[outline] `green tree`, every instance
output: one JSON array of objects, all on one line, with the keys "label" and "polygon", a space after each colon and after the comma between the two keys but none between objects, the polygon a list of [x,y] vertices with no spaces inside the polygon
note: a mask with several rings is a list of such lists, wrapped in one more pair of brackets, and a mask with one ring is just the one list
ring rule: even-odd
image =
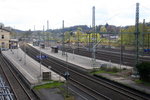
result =
[{"label": "green tree", "polygon": [[150,26],[146,26],[145,24],[143,32],[145,34],[143,35],[144,37],[143,43],[145,44],[143,44],[147,49],[149,44],[150,46]]},{"label": "green tree", "polygon": [[[121,29],[121,34],[119,36],[119,42],[121,38],[120,39],[122,33],[123,40],[122,40],[124,45],[133,46],[135,43],[135,26],[128,26],[130,27]],[[143,38],[142,35],[143,31],[144,33],[144,43],[147,44],[148,44],[149,40],[148,42],[148,34],[150,33],[150,29],[149,31],[150,27],[149,26],[145,26],[144,32],[143,29],[143,24],[139,24],[139,40],[141,46],[142,44]]]},{"label": "green tree", "polygon": [[100,28],[100,32],[107,32],[107,28],[106,30],[105,26],[103,26]]},{"label": "green tree", "polygon": [[122,37],[123,45],[133,45],[135,41],[135,33],[134,35],[135,27],[133,26],[131,26],[126,29],[121,29],[121,34],[119,35],[121,40],[121,35],[122,33]]},{"label": "green tree", "polygon": [[81,42],[82,35],[81,28],[78,28],[77,32],[75,34],[76,40],[77,42]]},{"label": "green tree", "polygon": [[66,32],[65,33],[65,42],[70,42],[70,38],[71,36],[69,31],[68,31]]}]

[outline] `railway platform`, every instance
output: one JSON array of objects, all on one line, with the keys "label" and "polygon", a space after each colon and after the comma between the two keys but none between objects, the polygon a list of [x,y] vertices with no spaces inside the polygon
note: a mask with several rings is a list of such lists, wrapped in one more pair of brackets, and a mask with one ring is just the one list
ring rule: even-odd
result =
[{"label": "railway platform", "polygon": [[[65,79],[48,68],[47,68],[34,60],[23,52],[20,48],[19,49],[15,49],[6,51],[3,51],[2,54],[10,60],[14,65],[22,74],[30,83],[30,84],[34,86],[34,85],[43,84],[42,80],[41,82],[42,78],[42,76],[41,78],[43,72],[51,72],[51,79],[54,80],[64,81]],[[41,75],[40,73],[41,71]]]},{"label": "railway platform", "polygon": [[[68,62],[79,66],[85,69],[93,69],[92,65],[90,64],[92,64],[91,60],[92,62],[91,58],[86,57],[78,55],[71,53],[67,53],[68,57],[66,60],[66,55],[62,55],[62,51],[58,50],[58,53],[56,53],[52,52],[51,48],[49,47],[50,48],[46,47],[45,49],[41,49],[37,46],[33,46],[32,44],[28,44],[35,48],[42,51],[43,53],[44,51],[44,53],[57,58],[62,60],[65,61],[67,60]],[[103,73],[104,74],[98,74],[103,77],[117,82],[125,85],[136,89],[147,93],[150,94],[150,86],[148,85],[138,84],[134,81],[131,79],[118,76],[114,76],[116,75],[112,76],[113,75]],[[120,64],[117,64],[113,63],[100,60],[96,60],[96,66],[99,67],[103,65],[108,65],[105,67],[114,67],[114,66],[119,68],[123,68],[132,69],[132,67],[123,65],[120,66]]]},{"label": "railway platform", "polygon": [[[92,62],[91,58],[83,56],[77,55],[72,53],[68,53],[67,51],[67,57],[65,52],[65,55],[62,55],[62,51],[58,50],[58,51],[57,53],[53,52],[53,51],[50,47],[46,47],[43,49],[41,49],[37,46],[33,46],[32,44],[28,44],[31,46],[39,50],[40,50],[46,54],[47,54],[54,57],[58,58],[64,61],[66,61],[73,64],[77,65],[83,68],[88,70],[93,69]],[[108,61],[106,61],[96,59],[95,68],[100,68],[102,66],[112,67],[123,68],[132,69],[132,67],[124,65],[119,66],[121,65],[119,64],[113,63],[110,61],[106,62]]]}]

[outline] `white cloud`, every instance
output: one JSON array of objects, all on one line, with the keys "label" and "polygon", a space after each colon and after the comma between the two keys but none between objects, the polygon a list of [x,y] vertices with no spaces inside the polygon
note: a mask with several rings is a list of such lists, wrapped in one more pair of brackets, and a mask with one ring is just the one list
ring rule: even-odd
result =
[{"label": "white cloud", "polygon": [[[0,0],[0,11],[1,15],[0,18],[0,22],[2,22],[6,25],[12,26],[13,27],[15,26],[16,28],[24,30],[33,29],[34,25],[36,26],[36,29],[42,29],[43,25],[47,26],[46,25],[46,21],[49,20],[50,26],[53,29],[62,27],[62,20],[66,21],[65,22],[65,26],[67,27],[75,25],[91,25],[92,21],[92,6],[95,6],[96,10],[96,24],[104,24],[107,22],[111,24],[118,25],[123,25],[134,24],[135,19],[135,3],[138,2],[140,3],[140,7],[143,6],[149,8],[149,5],[148,0]],[[142,18],[149,18],[148,12],[144,10],[147,14],[145,16],[143,12],[142,14]]]}]

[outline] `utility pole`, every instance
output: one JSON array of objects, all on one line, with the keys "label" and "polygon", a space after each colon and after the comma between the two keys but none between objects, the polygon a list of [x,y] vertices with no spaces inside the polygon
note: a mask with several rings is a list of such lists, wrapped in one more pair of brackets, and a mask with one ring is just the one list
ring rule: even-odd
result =
[{"label": "utility pole", "polygon": [[145,19],[143,19],[143,23],[142,32],[142,55],[144,55],[144,37],[145,25]]},{"label": "utility pole", "polygon": [[135,38],[136,42],[135,40],[136,44],[136,62],[133,70],[133,74],[135,74],[136,76],[137,72],[136,66],[139,62],[139,3],[136,3],[136,14],[135,27]]},{"label": "utility pole", "polygon": [[64,46],[64,19],[62,22],[62,27],[63,31],[61,32],[63,32],[63,36],[62,47],[62,55],[65,55]]},{"label": "utility pole", "polygon": [[92,63],[93,71],[96,66],[96,55],[95,57],[96,48],[95,44],[96,42],[95,29],[95,6],[93,6],[92,11],[92,26],[93,30],[92,39]]},{"label": "utility pole", "polygon": [[121,66],[123,62],[123,36],[121,30],[120,31],[121,41],[120,46],[121,44],[120,49],[120,68],[121,70]]}]

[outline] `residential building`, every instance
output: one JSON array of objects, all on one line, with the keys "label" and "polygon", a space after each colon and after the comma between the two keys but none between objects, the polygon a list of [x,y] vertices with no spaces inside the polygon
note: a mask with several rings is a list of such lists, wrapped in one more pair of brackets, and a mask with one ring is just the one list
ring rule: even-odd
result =
[{"label": "residential building", "polygon": [[5,49],[9,49],[10,43],[9,44],[11,32],[10,31],[6,29],[1,26],[0,27],[0,47],[2,50]]}]

